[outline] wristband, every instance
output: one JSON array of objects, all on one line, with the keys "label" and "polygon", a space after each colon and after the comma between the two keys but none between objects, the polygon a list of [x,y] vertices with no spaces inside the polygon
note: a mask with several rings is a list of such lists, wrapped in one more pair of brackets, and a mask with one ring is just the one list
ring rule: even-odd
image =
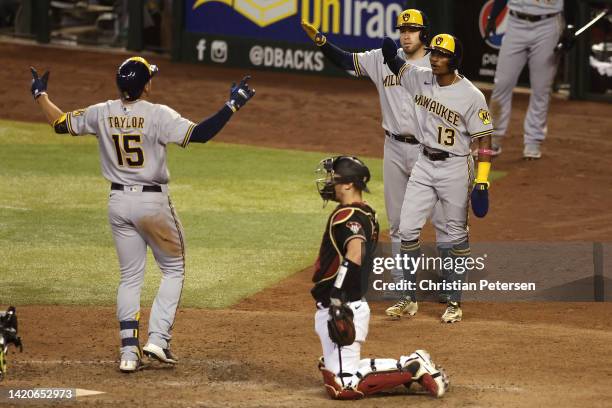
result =
[{"label": "wristband", "polygon": [[476,183],[480,183],[489,185],[488,178],[491,167],[491,163],[489,162],[485,162],[479,161],[478,164],[477,176],[475,182]]},{"label": "wristband", "polygon": [[492,156],[494,152],[492,149],[488,149],[482,148],[478,149],[478,155]]}]

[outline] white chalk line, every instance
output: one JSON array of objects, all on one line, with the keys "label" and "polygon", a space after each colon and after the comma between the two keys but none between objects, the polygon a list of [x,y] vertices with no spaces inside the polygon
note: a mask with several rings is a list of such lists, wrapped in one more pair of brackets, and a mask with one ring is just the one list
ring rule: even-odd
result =
[{"label": "white chalk line", "polygon": [[[114,365],[119,363],[119,361],[109,360],[23,360],[18,362],[25,364],[44,365]],[[506,386],[491,384],[486,385],[482,384],[466,384],[451,382],[451,388],[459,388],[482,391],[499,391],[513,393],[519,393],[526,392],[526,389],[516,386]],[[220,361],[200,359],[182,359],[179,363],[196,364],[207,364],[224,363]],[[164,384],[170,386],[181,386],[190,384],[193,385],[193,382],[169,381]]]}]

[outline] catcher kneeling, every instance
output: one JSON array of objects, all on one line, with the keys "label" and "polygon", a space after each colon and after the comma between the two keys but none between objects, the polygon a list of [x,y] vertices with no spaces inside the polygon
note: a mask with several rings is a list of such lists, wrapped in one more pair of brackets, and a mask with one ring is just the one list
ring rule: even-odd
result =
[{"label": "catcher kneeling", "polygon": [[311,292],[316,301],[315,328],[323,347],[323,357],[319,364],[328,394],[335,399],[357,399],[402,385],[410,386],[415,380],[434,397],[441,397],[448,388],[449,382],[445,373],[433,363],[428,353],[420,349],[408,356],[401,356],[399,360],[391,359],[360,359],[361,345],[365,342],[368,332],[370,309],[364,297],[367,285],[367,275],[377,243],[379,228],[375,212],[362,198],[362,192],[368,192],[367,183],[370,179],[370,172],[366,165],[356,157],[338,156],[322,160],[317,169],[317,188],[324,202],[331,200],[339,203],[330,216],[323,237],[313,277],[314,287]]}]

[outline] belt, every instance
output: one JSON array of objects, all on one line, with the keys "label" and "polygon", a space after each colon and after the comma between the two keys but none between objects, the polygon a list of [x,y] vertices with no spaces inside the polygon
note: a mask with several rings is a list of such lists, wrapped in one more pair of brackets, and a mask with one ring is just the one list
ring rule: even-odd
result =
[{"label": "belt", "polygon": [[423,153],[429,160],[434,161],[441,161],[445,160],[451,156],[448,152],[439,150],[428,150],[427,148],[423,148]]},{"label": "belt", "polygon": [[524,20],[531,22],[536,22],[544,20],[557,15],[560,13],[556,13],[541,15],[533,15],[519,12],[514,10],[510,10],[509,14],[519,19]]},{"label": "belt", "polygon": [[404,135],[406,136],[399,135],[389,132],[385,130],[385,135],[394,139],[398,141],[414,145],[419,144],[419,143],[415,136],[413,135]]},{"label": "belt", "polygon": [[[142,192],[162,192],[162,187],[158,185],[149,186],[145,185],[146,186],[142,186]],[[117,190],[124,191],[126,187],[130,187],[129,186],[125,186],[121,184],[116,183],[112,183],[111,186],[111,190]]]}]

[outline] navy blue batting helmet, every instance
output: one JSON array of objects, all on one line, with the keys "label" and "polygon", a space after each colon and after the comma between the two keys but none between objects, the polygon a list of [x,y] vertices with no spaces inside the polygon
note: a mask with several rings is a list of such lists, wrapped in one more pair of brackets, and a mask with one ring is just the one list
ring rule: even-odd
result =
[{"label": "navy blue batting helmet", "polygon": [[137,100],[141,95],[145,86],[149,81],[158,71],[158,66],[151,64],[149,64],[147,60],[141,57],[131,57],[126,60],[119,66],[116,77],[117,85],[122,99],[129,101]]}]

